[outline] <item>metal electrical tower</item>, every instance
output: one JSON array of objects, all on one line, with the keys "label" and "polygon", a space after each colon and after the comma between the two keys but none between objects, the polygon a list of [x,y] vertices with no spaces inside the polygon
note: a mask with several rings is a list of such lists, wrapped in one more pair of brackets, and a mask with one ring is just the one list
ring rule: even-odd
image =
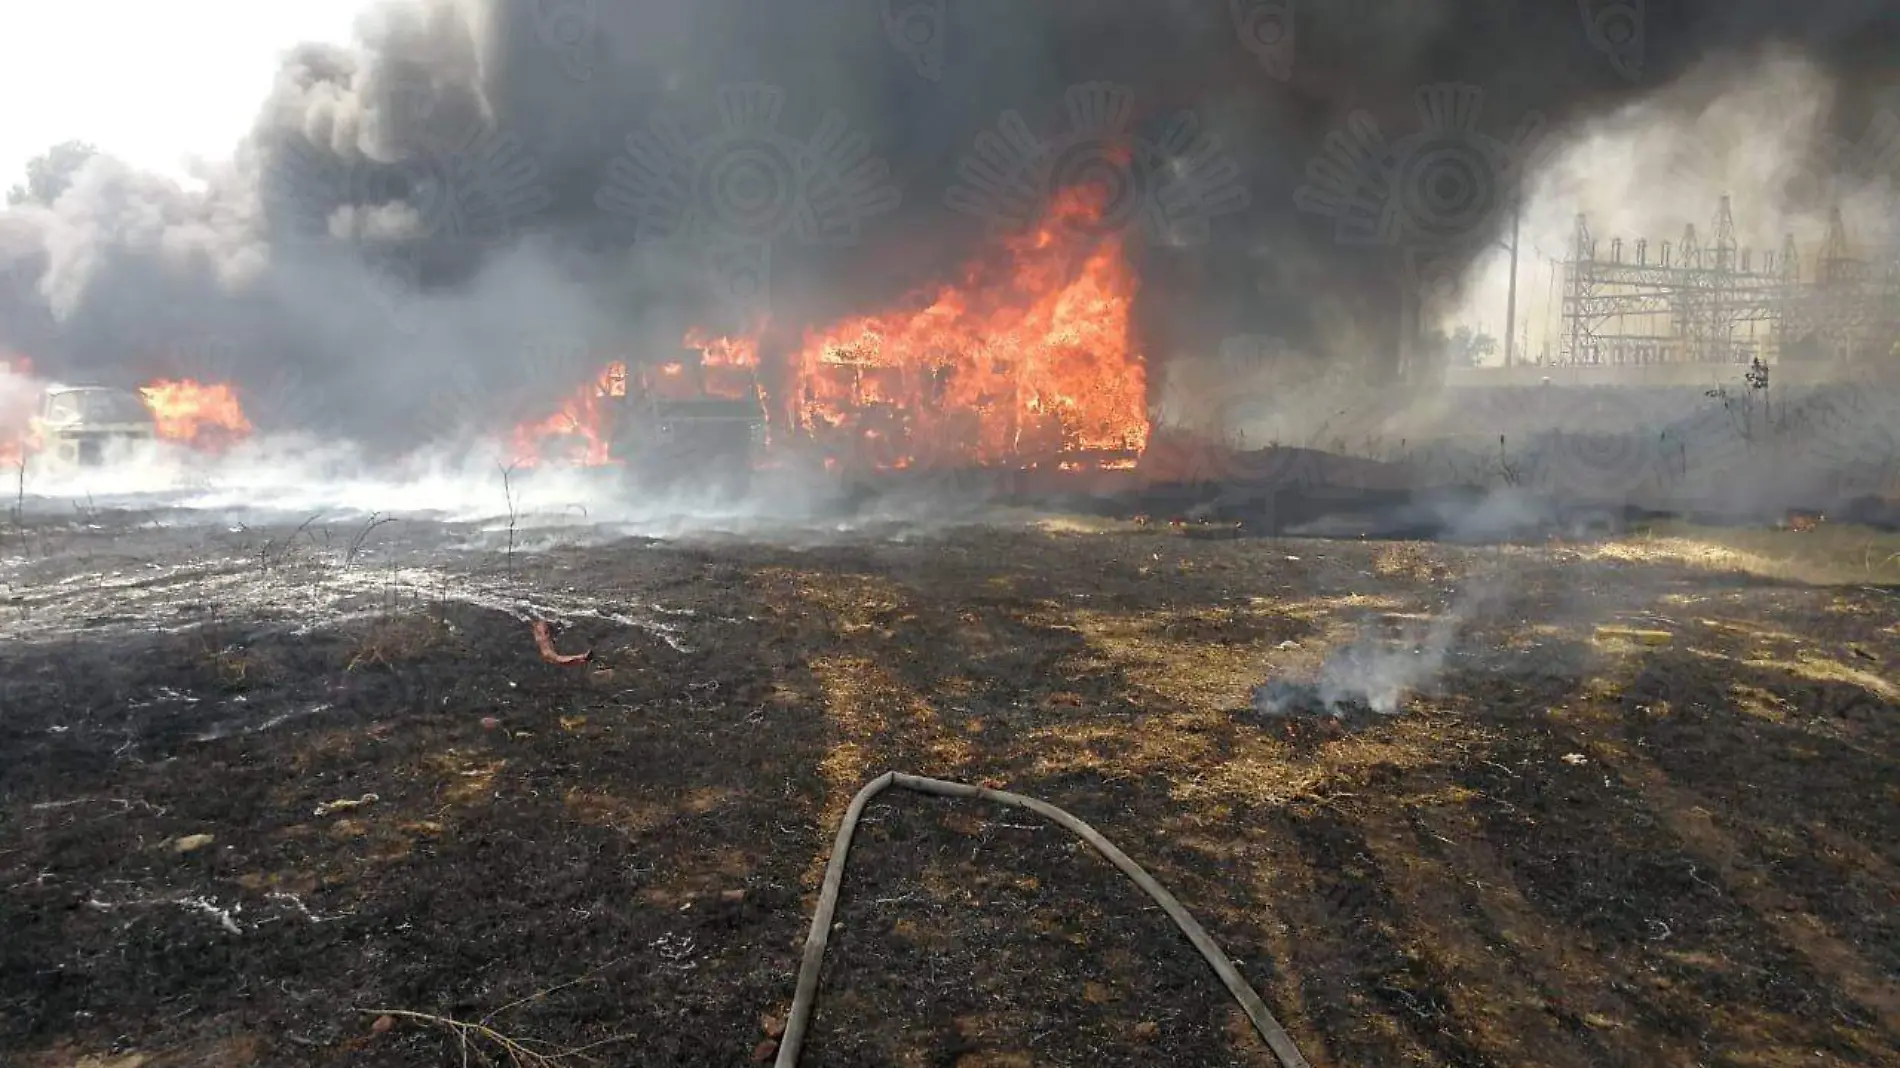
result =
[{"label": "metal electrical tower", "polygon": [[1729,197],[1723,196],[1706,241],[1690,223],[1677,243],[1663,242],[1654,256],[1646,240],[1637,240],[1632,255],[1626,255],[1623,240],[1614,238],[1604,258],[1584,216],[1577,216],[1570,255],[1564,263],[1563,332],[1556,363],[1574,365],[1632,365],[1666,363],[1733,364],[1790,359],[1861,361],[1888,358],[1900,336],[1900,250],[1876,263],[1854,259],[1838,207],[1832,214],[1828,235],[1815,260],[1815,271],[1804,277],[1791,233],[1779,251],[1759,255],[1738,245]]}]

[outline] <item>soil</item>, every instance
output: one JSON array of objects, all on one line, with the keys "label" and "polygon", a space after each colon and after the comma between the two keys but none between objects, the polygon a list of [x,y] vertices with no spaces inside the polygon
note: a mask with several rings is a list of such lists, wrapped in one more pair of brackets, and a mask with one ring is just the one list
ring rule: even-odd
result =
[{"label": "soil", "polygon": [[[838,817],[859,786],[887,769],[999,785],[1069,809],[1146,866],[1208,928],[1316,1066],[1889,1065],[1900,1063],[1900,635],[1890,588],[1798,586],[1615,545],[1464,546],[1356,540],[1226,539],[1098,520],[834,534],[797,540],[612,540],[507,554],[451,528],[397,523],[354,545],[349,529],[190,530],[123,515],[20,531],[8,542],[0,669],[0,1062],[18,1066],[461,1065],[465,1050],[448,1020],[486,1027],[467,1050],[507,1064],[499,1034],[567,1064],[730,1065],[770,1059]],[[1273,1065],[1273,1058],[1191,946],[1128,880],[1066,833],[1023,812],[889,791],[869,807],[854,845],[804,1066]],[[1251,694],[1269,679],[1304,679],[1363,627],[1404,627],[1449,614],[1463,622],[1450,654],[1396,714],[1337,731],[1317,717],[1261,717]],[[589,661],[554,665],[538,654],[530,619],[551,619],[555,647]]]}]

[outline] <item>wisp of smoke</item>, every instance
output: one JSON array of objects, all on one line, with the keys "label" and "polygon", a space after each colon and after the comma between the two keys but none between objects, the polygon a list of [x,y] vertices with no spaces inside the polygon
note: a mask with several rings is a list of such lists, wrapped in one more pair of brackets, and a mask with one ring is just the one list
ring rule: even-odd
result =
[{"label": "wisp of smoke", "polygon": [[1330,653],[1315,681],[1303,683],[1277,679],[1255,690],[1254,706],[1261,714],[1276,717],[1315,712],[1342,718],[1358,707],[1386,716],[1397,715],[1405,699],[1436,677],[1443,667],[1461,620],[1449,617],[1437,620],[1417,641],[1394,641],[1363,637]]},{"label": "wisp of smoke", "polygon": [[1255,689],[1252,702],[1257,713],[1276,718],[1297,715],[1327,715],[1341,719],[1368,712],[1386,716],[1397,715],[1410,695],[1429,688],[1444,670],[1462,630],[1493,603],[1500,589],[1495,578],[1483,578],[1452,602],[1451,607],[1425,624],[1409,623],[1394,637],[1379,636],[1366,626],[1353,641],[1330,652],[1312,680],[1275,679]]}]

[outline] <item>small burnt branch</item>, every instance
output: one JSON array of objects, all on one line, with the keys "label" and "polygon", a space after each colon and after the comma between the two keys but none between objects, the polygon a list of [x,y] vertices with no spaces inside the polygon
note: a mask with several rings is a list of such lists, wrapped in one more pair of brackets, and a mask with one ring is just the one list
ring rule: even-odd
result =
[{"label": "small burnt branch", "polygon": [[24,522],[24,483],[28,466],[24,451],[16,461],[16,497],[11,511],[12,522],[24,550],[27,542],[27,534]]},{"label": "small burnt branch", "polygon": [[511,579],[514,575],[514,556],[518,518],[516,502],[512,492],[511,476],[514,469],[512,465],[506,466],[497,464],[501,472],[505,499],[508,511],[508,538],[506,556],[507,573]]},{"label": "small burnt branch", "polygon": [[365,524],[354,536],[346,553],[344,564],[345,569],[350,568],[360,554],[367,539],[372,532],[379,527],[396,521],[394,517],[385,517],[379,512],[372,512]]},{"label": "small burnt branch", "polygon": [[[304,534],[312,524],[322,517],[322,513],[314,513],[286,537],[281,544],[269,538],[259,550],[260,570],[269,570],[274,564],[280,566],[286,561],[298,538]],[[275,550],[275,558],[273,562],[273,550]]]},{"label": "small burnt branch", "polygon": [[1499,473],[1506,486],[1515,488],[1522,482],[1520,466],[1511,461],[1506,450],[1507,439],[1505,434],[1500,434],[1498,439],[1499,445]]}]

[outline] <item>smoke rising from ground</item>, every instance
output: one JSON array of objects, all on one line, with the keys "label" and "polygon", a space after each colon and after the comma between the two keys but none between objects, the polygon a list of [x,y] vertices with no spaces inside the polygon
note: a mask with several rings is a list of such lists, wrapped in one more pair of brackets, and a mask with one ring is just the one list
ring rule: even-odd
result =
[{"label": "smoke rising from ground", "polygon": [[1363,627],[1354,640],[1331,650],[1311,681],[1273,680],[1255,690],[1254,707],[1265,716],[1279,717],[1302,714],[1345,718],[1359,709],[1386,716],[1396,715],[1414,693],[1427,689],[1444,673],[1463,629],[1495,612],[1503,596],[1499,575],[1481,576],[1442,613],[1425,622],[1409,621],[1395,634],[1381,634],[1372,626]]},{"label": "smoke rising from ground", "polygon": [[[674,250],[636,241],[629,220],[600,211],[597,195],[613,158],[658,109],[680,110],[705,125],[715,88],[740,81],[784,87],[783,128],[802,138],[833,109],[885,159],[904,205],[842,250],[773,247],[772,305],[782,331],[885,301],[942,275],[984,239],[982,228],[942,207],[960,155],[1009,108],[1039,123],[1059,120],[1063,89],[1093,79],[1129,85],[1149,127],[1190,108],[1240,167],[1254,205],[1200,248],[1141,248],[1142,326],[1151,353],[1206,353],[1231,333],[1270,332],[1318,360],[1363,357],[1375,376],[1395,330],[1396,282],[1389,255],[1335,244],[1325,226],[1291,208],[1305,163],[1356,108],[1401,127],[1412,120],[1411,90],[1429,80],[1482,84],[1503,126],[1516,108],[1543,110],[1558,130],[1645,96],[1593,49],[1571,5],[1532,10],[1509,0],[1408,5],[1300,4],[1298,50],[1284,82],[1263,71],[1220,5],[1124,1],[1025,5],[1001,0],[952,0],[940,82],[921,77],[887,39],[877,4],[852,0],[779,5],[678,0],[632,5],[503,4],[495,0],[397,0],[367,15],[354,46],[308,45],[290,54],[250,136],[189,188],[100,159],[86,166],[56,203],[0,213],[0,342],[56,378],[126,384],[175,375],[235,378],[260,410],[259,426],[346,437],[387,453],[471,428],[491,430],[574,388],[609,354],[671,349],[716,296]],[[1814,67],[1801,86],[1851,103],[1881,68],[1880,3],[1708,2],[1650,6],[1644,77],[1658,83],[1710,54],[1778,37],[1803,40]]]}]

